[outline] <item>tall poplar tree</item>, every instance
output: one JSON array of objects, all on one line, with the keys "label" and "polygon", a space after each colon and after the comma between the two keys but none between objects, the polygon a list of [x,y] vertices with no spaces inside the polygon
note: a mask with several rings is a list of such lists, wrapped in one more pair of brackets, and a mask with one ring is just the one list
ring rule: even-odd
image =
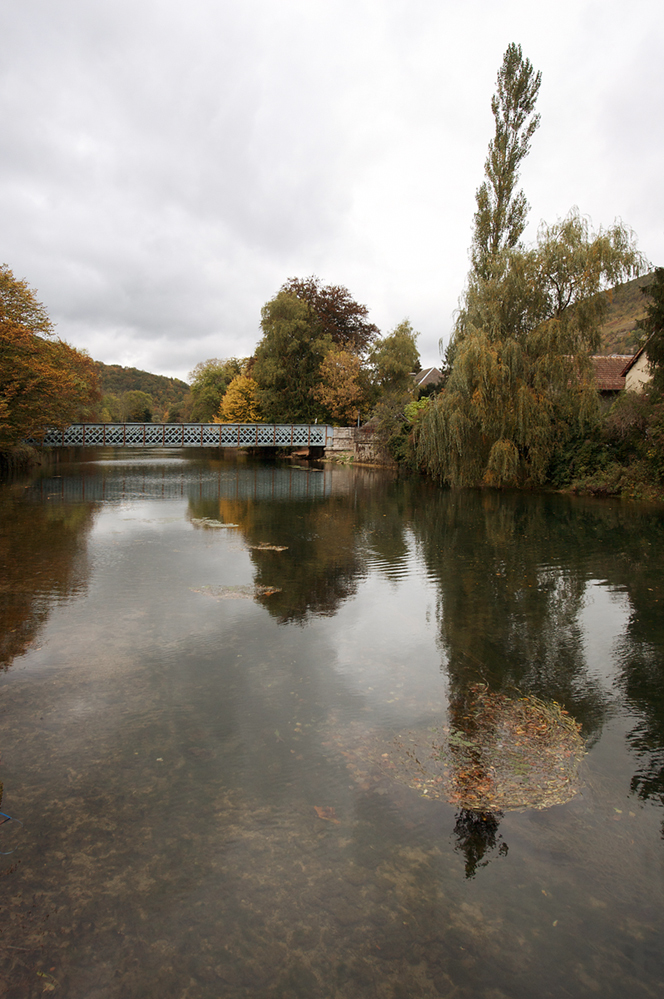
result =
[{"label": "tall poplar tree", "polygon": [[630,230],[619,223],[593,234],[587,220],[575,209],[553,226],[541,226],[535,245],[527,249],[519,242],[525,227],[528,204],[522,191],[516,188],[520,168],[540,119],[534,109],[542,77],[513,43],[505,53],[491,105],[496,129],[485,164],[486,179],[478,190],[471,256],[472,266],[447,357],[453,367],[444,393],[426,412],[419,425],[417,447],[422,466],[437,479],[455,486],[542,484],[553,457],[575,427],[577,432],[597,419],[598,399],[589,354],[598,346],[601,321],[608,303],[604,290],[638,272],[643,263]]},{"label": "tall poplar tree", "polygon": [[523,58],[520,45],[512,43],[507,47],[497,79],[497,90],[491,101],[491,108],[495,121],[495,134],[490,143],[485,166],[485,179],[476,193],[477,208],[474,218],[474,230],[471,255],[474,270],[480,274],[485,270],[487,259],[502,250],[516,246],[524,230],[529,206],[522,190],[516,190],[520,164],[529,151],[531,139],[539,124],[540,116],[533,111],[541,82],[541,72],[535,73],[530,61]]}]

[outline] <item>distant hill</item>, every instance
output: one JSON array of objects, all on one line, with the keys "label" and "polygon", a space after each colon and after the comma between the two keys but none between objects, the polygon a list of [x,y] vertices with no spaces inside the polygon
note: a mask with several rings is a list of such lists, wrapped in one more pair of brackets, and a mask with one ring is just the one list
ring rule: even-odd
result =
[{"label": "distant hill", "polygon": [[154,374],[131,367],[124,367],[120,365],[108,365],[95,360],[94,365],[100,380],[102,395],[110,394],[120,396],[127,391],[137,390],[151,395],[154,406],[154,412],[162,415],[172,407],[183,402],[189,391],[188,384],[178,379]]},{"label": "distant hill", "polygon": [[602,341],[601,354],[633,354],[638,348],[638,335],[634,333],[636,324],[645,314],[648,299],[639,289],[653,280],[652,273],[632,280],[614,288],[612,294],[612,298],[606,318],[601,330]]}]

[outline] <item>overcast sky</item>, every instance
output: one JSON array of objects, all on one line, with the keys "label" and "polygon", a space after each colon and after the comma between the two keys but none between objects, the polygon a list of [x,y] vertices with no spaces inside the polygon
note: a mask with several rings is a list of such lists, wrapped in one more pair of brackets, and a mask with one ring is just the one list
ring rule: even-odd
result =
[{"label": "overcast sky", "polygon": [[317,274],[324,283],[344,284],[384,333],[408,316],[418,332],[422,365],[439,363],[439,338],[448,338],[467,269],[474,201],[493,127],[490,103],[505,47],[515,41],[543,76],[538,105],[542,120],[520,181],[531,206],[529,240],[542,219],[552,223],[576,204],[597,228],[619,217],[636,231],[640,248],[654,264],[664,265],[664,6],[661,0],[507,0],[56,0],[2,0],[0,258],[36,289],[63,337],[97,359],[185,378],[197,362],[211,357],[248,356],[260,337],[260,309],[289,277]]}]

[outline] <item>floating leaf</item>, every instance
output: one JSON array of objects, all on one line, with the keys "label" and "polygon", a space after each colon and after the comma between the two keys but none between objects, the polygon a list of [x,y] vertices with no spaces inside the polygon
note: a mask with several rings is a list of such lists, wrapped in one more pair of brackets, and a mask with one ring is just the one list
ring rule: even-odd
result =
[{"label": "floating leaf", "polygon": [[247,585],[225,586],[206,585],[199,587],[190,587],[191,592],[201,593],[217,600],[238,599],[253,599],[257,597],[262,597],[271,596],[277,593],[281,592],[281,588],[258,585]]},{"label": "floating leaf", "polygon": [[314,806],[314,809],[320,819],[331,822],[336,824],[340,824],[340,820],[336,817],[335,808],[330,806],[326,807]]},{"label": "floating leaf", "polygon": [[211,518],[191,518],[191,522],[194,526],[206,528],[221,528],[223,529],[238,528],[239,524],[228,523],[224,523]]}]

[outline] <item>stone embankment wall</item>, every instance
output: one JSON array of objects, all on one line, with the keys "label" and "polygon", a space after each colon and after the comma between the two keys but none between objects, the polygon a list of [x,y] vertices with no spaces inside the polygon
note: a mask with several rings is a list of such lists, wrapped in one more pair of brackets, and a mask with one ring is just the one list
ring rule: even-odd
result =
[{"label": "stone embankment wall", "polygon": [[326,456],[338,460],[352,460],[358,462],[373,464],[393,464],[392,459],[381,450],[373,434],[360,427],[334,427],[334,433],[332,446],[326,446]]}]

